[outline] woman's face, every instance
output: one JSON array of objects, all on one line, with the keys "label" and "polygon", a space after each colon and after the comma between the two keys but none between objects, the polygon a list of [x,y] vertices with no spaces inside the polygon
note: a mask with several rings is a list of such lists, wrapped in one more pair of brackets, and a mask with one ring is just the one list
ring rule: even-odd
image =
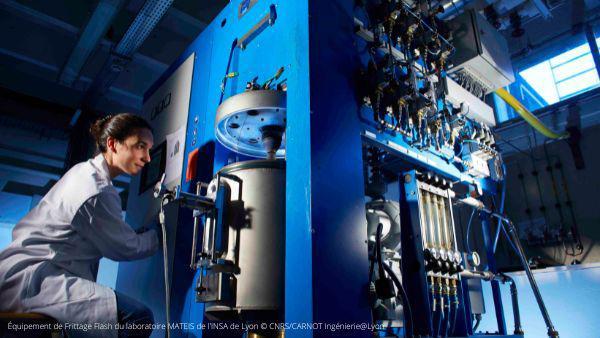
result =
[{"label": "woman's face", "polygon": [[144,128],[138,129],[131,135],[121,142],[118,141],[114,142],[114,147],[115,151],[113,155],[113,165],[119,168],[124,173],[131,175],[135,175],[139,173],[146,164],[150,162],[150,151],[153,146],[153,136],[151,130]]}]

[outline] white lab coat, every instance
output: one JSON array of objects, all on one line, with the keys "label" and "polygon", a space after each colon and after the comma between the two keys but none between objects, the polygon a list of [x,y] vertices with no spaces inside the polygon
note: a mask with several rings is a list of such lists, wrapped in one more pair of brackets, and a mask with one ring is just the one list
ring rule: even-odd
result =
[{"label": "white lab coat", "polygon": [[[121,200],[111,181],[106,161],[101,154],[94,158],[76,165],[65,174],[44,197],[13,229],[13,242],[0,253],[0,311],[25,312],[34,312],[48,315],[63,323],[109,324],[114,329],[117,322],[116,298],[113,289],[95,283],[100,258],[104,256],[117,261],[140,259],[152,255],[158,248],[158,238],[154,229],[137,235],[121,218]],[[104,337],[117,337],[117,329],[86,331],[77,330],[69,332],[69,336]]]}]

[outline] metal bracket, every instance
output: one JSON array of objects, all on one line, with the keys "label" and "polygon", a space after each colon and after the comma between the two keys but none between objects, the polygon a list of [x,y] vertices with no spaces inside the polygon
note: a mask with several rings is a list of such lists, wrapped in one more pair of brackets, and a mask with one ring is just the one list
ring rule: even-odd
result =
[{"label": "metal bracket", "polygon": [[249,43],[265,29],[269,26],[272,26],[275,22],[277,15],[275,5],[271,4],[269,9],[269,13],[265,15],[262,19],[249,30],[243,37],[238,40],[238,47],[243,50],[246,48]]}]

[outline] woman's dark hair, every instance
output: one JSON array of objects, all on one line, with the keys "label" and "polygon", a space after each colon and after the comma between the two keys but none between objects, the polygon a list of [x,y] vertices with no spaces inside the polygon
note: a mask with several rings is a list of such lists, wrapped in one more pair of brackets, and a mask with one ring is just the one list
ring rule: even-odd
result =
[{"label": "woman's dark hair", "polygon": [[137,129],[148,129],[152,131],[150,124],[146,120],[139,116],[128,113],[123,113],[115,115],[108,115],[95,121],[90,128],[90,133],[94,139],[96,144],[97,150],[103,153],[107,151],[106,145],[106,141],[109,136],[120,142],[122,142],[128,137],[134,134]]}]

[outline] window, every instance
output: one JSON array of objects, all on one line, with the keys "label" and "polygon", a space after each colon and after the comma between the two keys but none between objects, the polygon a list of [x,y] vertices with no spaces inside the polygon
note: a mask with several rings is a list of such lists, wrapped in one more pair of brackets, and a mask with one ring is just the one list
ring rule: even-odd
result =
[{"label": "window", "polygon": [[[600,87],[600,81],[589,45],[585,43],[519,72],[516,76],[516,82],[510,85],[507,89],[531,111],[550,105],[575,96],[584,92]],[[512,110],[501,103],[495,97],[498,122],[503,122],[517,116]],[[600,46],[600,37],[596,41]]]},{"label": "window", "polygon": [[586,43],[534,66],[520,72],[520,74],[536,92],[544,98],[548,104],[552,104],[574,96],[581,93],[600,86],[600,80],[597,73],[589,44]]}]

